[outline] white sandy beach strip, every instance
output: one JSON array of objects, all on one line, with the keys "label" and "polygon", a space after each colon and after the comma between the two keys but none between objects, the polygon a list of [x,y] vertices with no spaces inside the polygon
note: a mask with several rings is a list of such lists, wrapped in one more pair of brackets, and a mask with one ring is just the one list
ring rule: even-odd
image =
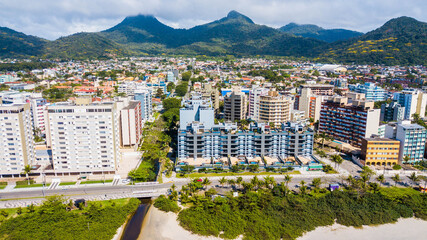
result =
[{"label": "white sandy beach strip", "polygon": [[180,226],[177,220],[177,215],[173,213],[167,213],[163,212],[152,206],[151,206],[145,218],[141,234],[138,239],[141,240],[221,240],[221,238],[201,236],[192,233],[186,230]]},{"label": "white sandy beach strip", "polygon": [[427,239],[427,221],[413,218],[401,219],[398,222],[394,223],[376,226],[363,226],[363,228],[346,227],[342,225],[336,224],[326,227],[321,227],[317,228],[313,231],[307,233],[296,240],[372,240],[372,239],[379,240],[403,240],[407,239],[414,240],[423,240]]}]

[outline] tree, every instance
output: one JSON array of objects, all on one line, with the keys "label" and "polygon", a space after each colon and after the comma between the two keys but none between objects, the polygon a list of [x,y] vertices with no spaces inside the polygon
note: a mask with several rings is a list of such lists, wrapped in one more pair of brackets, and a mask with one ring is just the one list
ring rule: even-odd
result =
[{"label": "tree", "polygon": [[414,171],[408,178],[412,181],[412,183],[416,184],[416,183],[420,181],[419,175],[418,177]]},{"label": "tree", "polygon": [[322,182],[321,178],[314,178],[312,181],[312,185],[315,189],[319,189],[321,184],[322,184]]},{"label": "tree", "polygon": [[379,183],[380,181],[380,184],[384,184],[385,180],[384,174],[379,175],[376,179]]},{"label": "tree", "polygon": [[172,92],[173,89],[175,89],[175,84],[172,82],[171,82],[167,84],[167,90],[169,93]]},{"label": "tree", "polygon": [[368,182],[372,176],[375,175],[375,172],[367,166],[365,166],[362,168],[361,177],[366,176],[367,180]]},{"label": "tree", "polygon": [[264,181],[267,188],[271,189],[273,188],[275,184],[275,180],[274,178],[270,176],[266,176],[265,178],[264,176]]},{"label": "tree", "polygon": [[28,185],[30,185],[30,181],[29,174],[30,174],[32,170],[30,164],[29,166],[28,164],[24,166],[24,172],[26,176],[27,182],[28,180]]},{"label": "tree", "polygon": [[395,187],[399,181],[400,183],[400,178],[399,174],[395,174],[392,178],[392,179],[395,183]]},{"label": "tree", "polygon": [[331,160],[335,163],[335,167],[340,166],[340,164],[342,164],[344,160],[343,159],[339,154],[337,154],[332,156],[331,155]]},{"label": "tree", "polygon": [[243,178],[239,176],[238,178],[237,176],[236,182],[238,185],[240,187],[243,181]]},{"label": "tree", "polygon": [[186,92],[187,94],[188,84],[188,83],[184,82],[180,84],[176,87],[175,92],[178,96],[182,97],[185,96]]},{"label": "tree", "polygon": [[288,184],[291,182],[292,178],[289,174],[286,174],[284,177],[284,182],[286,186],[286,188],[288,188]]},{"label": "tree", "polygon": [[260,180],[256,177],[258,176],[254,176],[251,180],[251,184],[255,187],[256,187],[257,190],[260,186]]},{"label": "tree", "polygon": [[182,73],[181,77],[182,79],[182,81],[189,81],[192,75],[191,71],[187,71],[187,72]]},{"label": "tree", "polygon": [[324,142],[327,141],[332,140],[334,139],[325,133],[323,132],[319,134],[315,134],[318,136],[314,138],[321,139],[322,147],[323,149],[324,147]]},{"label": "tree", "polygon": [[222,177],[219,181],[219,182],[223,188],[224,185],[227,181],[228,180],[224,177]]},{"label": "tree", "polygon": [[377,193],[380,189],[380,187],[378,183],[372,182],[370,183],[369,184],[369,189],[375,193]]},{"label": "tree", "polygon": [[301,194],[305,194],[307,189],[307,186],[305,186],[305,182],[303,179],[300,183],[300,188],[299,186],[300,192]]},{"label": "tree", "polygon": [[410,158],[407,154],[405,157],[404,155],[403,162],[406,164],[408,164],[410,160]]},{"label": "tree", "polygon": [[249,165],[249,171],[252,172],[257,172],[259,168],[259,165],[255,164],[251,164],[253,165]]},{"label": "tree", "polygon": [[232,188],[234,188],[235,182],[235,180],[233,179],[228,179],[227,182]]},{"label": "tree", "polygon": [[181,100],[177,98],[167,98],[162,101],[163,109],[166,111],[177,108],[178,110],[181,106]]},{"label": "tree", "polygon": [[204,178],[202,183],[205,187],[206,190],[207,186],[211,184],[210,180],[208,178]]}]

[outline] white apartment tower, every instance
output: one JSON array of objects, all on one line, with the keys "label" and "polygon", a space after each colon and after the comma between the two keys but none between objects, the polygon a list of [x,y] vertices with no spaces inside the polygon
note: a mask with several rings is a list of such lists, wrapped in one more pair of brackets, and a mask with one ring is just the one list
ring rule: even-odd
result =
[{"label": "white apartment tower", "polygon": [[120,146],[120,133],[119,129],[120,113],[117,109],[116,103],[91,103],[89,99],[87,102],[63,103],[58,103],[48,107],[48,119],[47,144],[52,148],[52,158],[55,171],[60,172],[82,173],[105,172],[114,172],[117,168],[120,158],[119,148]]},{"label": "white apartment tower", "polygon": [[18,174],[22,173],[25,165],[33,165],[35,158],[35,154],[33,132],[31,117],[30,104],[1,105],[0,103],[0,175]]},{"label": "white apartment tower", "polygon": [[259,106],[260,96],[264,96],[268,94],[269,89],[260,87],[258,86],[253,86],[249,93],[249,97],[248,102],[249,102],[248,111],[248,118],[253,120],[255,121],[259,121]]}]

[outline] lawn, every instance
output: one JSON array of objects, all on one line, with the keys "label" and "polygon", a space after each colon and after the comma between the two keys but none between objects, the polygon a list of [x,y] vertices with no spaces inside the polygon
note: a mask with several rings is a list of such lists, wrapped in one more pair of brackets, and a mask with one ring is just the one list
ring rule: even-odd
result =
[{"label": "lawn", "polygon": [[291,171],[293,172],[282,173],[284,174],[272,172],[266,172],[254,173],[250,172],[236,173],[231,172],[221,173],[193,173],[185,175],[186,176],[180,176],[178,173],[177,177],[182,178],[190,177],[191,178],[209,177],[213,177],[232,176],[253,176],[258,175],[256,176],[263,175],[276,175],[295,174],[302,174],[298,171]]},{"label": "lawn", "polygon": [[43,184],[31,184],[29,185],[16,185],[15,188],[26,188],[39,187],[43,187]]},{"label": "lawn", "polygon": [[61,186],[71,185],[75,185],[77,183],[75,182],[61,182],[60,185]]},{"label": "lawn", "polygon": [[[89,180],[87,181],[83,181],[79,184],[93,184],[100,183],[104,183],[104,180]],[[114,180],[105,180],[105,183],[109,183],[113,181]]]},{"label": "lawn", "polygon": [[0,182],[0,190],[5,188],[7,186],[7,182]]}]

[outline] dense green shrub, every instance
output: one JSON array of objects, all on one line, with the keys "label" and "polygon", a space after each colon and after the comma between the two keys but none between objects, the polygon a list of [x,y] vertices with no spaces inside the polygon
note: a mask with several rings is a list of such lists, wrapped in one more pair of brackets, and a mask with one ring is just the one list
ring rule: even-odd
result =
[{"label": "dense green shrub", "polygon": [[43,205],[39,207],[33,212],[26,212],[14,218],[11,218],[3,222],[0,226],[0,239],[44,239],[50,239],[54,240],[65,239],[104,239],[109,240],[115,235],[116,231],[125,221],[128,215],[135,211],[139,204],[139,200],[135,199],[130,199],[126,204],[113,206],[109,205],[103,206],[98,202],[89,202],[88,206],[83,210],[77,210],[67,211],[67,207],[63,198],[59,197],[50,197]]},{"label": "dense green shrub", "polygon": [[171,200],[163,195],[161,195],[155,200],[154,205],[155,207],[163,211],[168,212],[178,212],[182,209],[177,205],[177,202],[172,200]]},{"label": "dense green shrub", "polygon": [[[305,232],[313,230],[317,227],[334,224],[335,219],[338,223],[348,226],[357,226],[395,222],[401,217],[406,218],[414,216],[425,219],[427,215],[427,198],[418,192],[410,190],[401,190],[392,188],[378,193],[345,191],[337,191],[314,196],[307,194],[283,194],[277,188],[272,191],[268,190],[263,190],[256,192],[249,191],[238,197],[216,198],[212,200],[208,198],[192,198],[193,206],[181,211],[178,216],[181,226],[195,233],[205,236],[218,236],[226,238],[234,238],[243,234],[245,239],[296,239]],[[398,193],[391,194],[394,190]]]}]

